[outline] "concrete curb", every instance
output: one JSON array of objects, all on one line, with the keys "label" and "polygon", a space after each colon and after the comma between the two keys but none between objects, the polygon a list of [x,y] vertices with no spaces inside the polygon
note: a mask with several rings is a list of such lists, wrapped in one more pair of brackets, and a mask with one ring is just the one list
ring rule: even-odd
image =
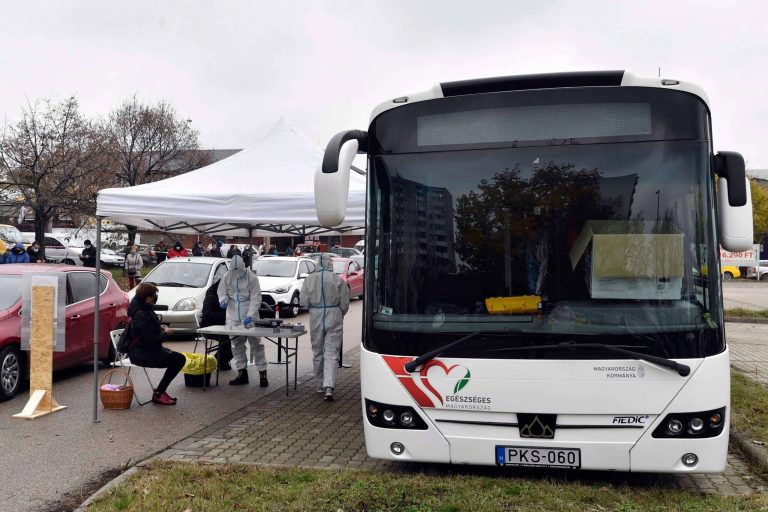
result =
[{"label": "concrete curb", "polygon": [[740,323],[768,324],[768,318],[761,318],[741,317],[725,316],[724,318],[725,322]]},{"label": "concrete curb", "polygon": [[85,512],[96,499],[109,492],[112,488],[116,487],[141,469],[142,464],[140,463],[134,466],[133,466],[110,481],[85,500],[79,507],[74,510],[74,512]]},{"label": "concrete curb", "polygon": [[741,433],[735,430],[730,430],[730,436],[734,443],[745,457],[754,465],[764,473],[768,474],[768,449],[762,446],[754,444]]}]

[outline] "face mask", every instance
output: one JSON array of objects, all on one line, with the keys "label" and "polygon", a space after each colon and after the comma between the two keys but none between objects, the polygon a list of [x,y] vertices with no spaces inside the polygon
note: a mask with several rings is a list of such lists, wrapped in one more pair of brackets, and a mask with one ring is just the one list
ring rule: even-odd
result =
[{"label": "face mask", "polygon": [[178,252],[179,251],[183,248],[179,245],[176,245],[175,248]]},{"label": "face mask", "polygon": [[85,244],[85,248],[89,248],[92,247],[91,244]]}]

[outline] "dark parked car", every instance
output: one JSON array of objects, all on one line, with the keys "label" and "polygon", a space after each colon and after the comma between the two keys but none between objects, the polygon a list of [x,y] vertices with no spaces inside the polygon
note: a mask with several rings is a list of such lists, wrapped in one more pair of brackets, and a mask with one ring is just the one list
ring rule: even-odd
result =
[{"label": "dark parked car", "polygon": [[[93,356],[94,290],[95,269],[59,264],[34,264],[34,272],[65,273],[67,282],[66,293],[66,351],[53,353],[53,369],[57,370],[90,362]],[[20,351],[22,291],[23,284],[22,272],[30,270],[30,265],[20,264],[0,265],[0,353],[0,401],[8,400],[17,394],[28,377],[28,353]],[[99,347],[99,358],[106,362],[114,358],[109,333],[127,322],[128,296],[119,287],[108,271],[103,271],[101,277]]]}]

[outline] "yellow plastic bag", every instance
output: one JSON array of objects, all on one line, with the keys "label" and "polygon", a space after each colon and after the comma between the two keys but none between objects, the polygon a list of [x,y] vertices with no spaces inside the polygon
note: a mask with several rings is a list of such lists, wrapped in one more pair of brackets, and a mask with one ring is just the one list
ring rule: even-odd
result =
[{"label": "yellow plastic bag", "polygon": [[215,357],[211,355],[207,355],[207,362],[204,361],[204,354],[188,353],[184,352],[186,359],[185,365],[182,369],[182,373],[192,375],[202,375],[206,372],[211,374],[217,367],[217,361]]}]

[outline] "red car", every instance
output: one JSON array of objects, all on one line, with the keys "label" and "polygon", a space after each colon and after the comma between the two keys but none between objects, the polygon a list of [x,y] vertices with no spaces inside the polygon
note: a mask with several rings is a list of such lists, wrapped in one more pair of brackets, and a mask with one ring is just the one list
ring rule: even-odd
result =
[{"label": "red car", "polygon": [[357,297],[362,298],[364,293],[364,270],[356,262],[349,258],[332,258],[334,273],[338,274],[348,285],[350,290],[350,298]]},{"label": "red car", "polygon": [[[66,301],[66,351],[53,353],[53,369],[56,370],[91,362],[93,357],[94,285],[94,269],[66,265],[48,264],[0,264],[0,401],[7,400],[16,395],[22,387],[23,379],[28,379],[27,354],[20,351],[22,291],[23,282],[21,274],[27,271],[65,273],[67,278]],[[109,332],[127,321],[128,296],[119,287],[109,272],[102,272],[101,283],[100,310],[99,358],[104,361],[110,361],[113,355]]]}]

